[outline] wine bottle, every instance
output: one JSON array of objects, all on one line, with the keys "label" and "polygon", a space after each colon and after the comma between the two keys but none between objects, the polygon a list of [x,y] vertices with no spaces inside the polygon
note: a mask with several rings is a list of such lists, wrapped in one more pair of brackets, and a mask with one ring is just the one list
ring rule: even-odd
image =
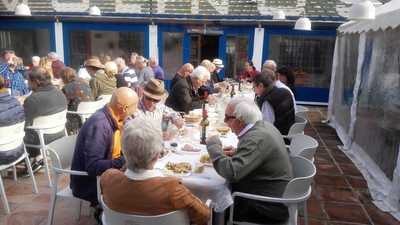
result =
[{"label": "wine bottle", "polygon": [[206,140],[207,134],[206,135],[207,130],[208,129],[206,129],[209,124],[208,117],[208,113],[205,106],[206,106],[206,101],[203,101],[202,108],[202,119],[200,123],[201,129],[200,145],[201,144],[206,144]]}]

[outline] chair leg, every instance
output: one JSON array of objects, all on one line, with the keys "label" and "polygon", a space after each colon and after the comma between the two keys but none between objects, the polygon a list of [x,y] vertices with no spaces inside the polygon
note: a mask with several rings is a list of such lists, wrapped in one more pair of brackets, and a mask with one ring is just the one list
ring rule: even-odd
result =
[{"label": "chair leg", "polygon": [[25,160],[26,166],[28,170],[28,172],[32,180],[32,185],[33,191],[36,195],[38,192],[38,190],[36,182],[32,169],[31,164],[29,158],[28,154],[27,156],[26,154]]},{"label": "chair leg", "polygon": [[10,210],[7,198],[5,192],[4,186],[1,175],[0,178],[0,193],[2,200],[6,215],[7,214],[11,213],[10,212]]},{"label": "chair leg", "polygon": [[56,191],[54,190],[53,189],[50,203],[50,208],[48,217],[48,221],[47,225],[51,225],[53,224],[54,216],[54,212],[56,204],[57,194],[56,196]]},{"label": "chair leg", "polygon": [[16,166],[15,165],[12,167],[13,171],[13,178],[16,183],[17,181],[17,175]]},{"label": "chair leg", "polygon": [[49,183],[49,187],[52,187],[52,181],[49,168],[48,163],[47,155],[45,149],[43,148],[47,148],[45,146],[41,149],[41,153],[43,157],[43,160],[45,168],[45,172],[48,178]]},{"label": "chair leg", "polygon": [[307,201],[304,201],[304,208],[303,206],[304,213],[303,217],[304,215],[304,225],[308,225],[308,216],[307,205]]},{"label": "chair leg", "polygon": [[80,200],[78,200],[79,204],[78,202],[79,205],[76,209],[76,215],[75,216],[77,221],[79,221],[81,216],[81,211],[83,202]]}]

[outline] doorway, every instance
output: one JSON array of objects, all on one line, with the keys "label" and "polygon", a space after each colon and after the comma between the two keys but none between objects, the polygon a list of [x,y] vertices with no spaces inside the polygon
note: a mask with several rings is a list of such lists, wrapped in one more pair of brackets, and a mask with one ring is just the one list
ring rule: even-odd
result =
[{"label": "doorway", "polygon": [[207,59],[211,61],[215,58],[218,58],[219,42],[219,36],[217,35],[209,35],[195,34],[191,34],[190,37],[191,44],[190,51],[190,60],[189,58],[190,63],[194,65],[195,67],[199,65],[203,59]]}]

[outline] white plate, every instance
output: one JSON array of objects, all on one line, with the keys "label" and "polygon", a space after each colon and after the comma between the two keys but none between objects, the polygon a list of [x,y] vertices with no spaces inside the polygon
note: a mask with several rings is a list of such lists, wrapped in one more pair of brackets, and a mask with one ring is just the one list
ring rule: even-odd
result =
[{"label": "white plate", "polygon": [[172,171],[167,169],[163,169],[163,174],[166,176],[184,177],[186,177],[190,176],[192,172],[184,173],[176,173]]},{"label": "white plate", "polygon": [[[184,143],[180,145],[178,149],[178,152],[184,154],[200,154],[201,152],[201,148],[200,148],[197,146],[190,143]],[[187,151],[183,150],[183,147],[187,144],[193,146],[194,149],[196,149],[196,151]]]}]

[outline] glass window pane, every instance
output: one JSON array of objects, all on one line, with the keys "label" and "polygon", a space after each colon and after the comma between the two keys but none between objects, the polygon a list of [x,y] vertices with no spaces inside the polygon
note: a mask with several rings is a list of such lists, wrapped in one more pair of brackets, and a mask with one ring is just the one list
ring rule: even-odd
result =
[{"label": "glass window pane", "polygon": [[165,79],[170,80],[172,79],[179,68],[183,63],[183,33],[173,32],[164,32],[163,35],[163,67],[165,74]]},{"label": "glass window pane", "polygon": [[311,37],[291,36],[271,35],[269,46],[270,47],[269,58],[277,61],[278,65],[291,67],[295,70],[296,78],[296,86],[306,87],[329,88],[330,83],[332,63],[335,41],[335,37]]},{"label": "glass window pane", "polygon": [[225,68],[225,77],[232,78],[237,78],[240,73],[243,69],[244,64],[248,59],[247,48],[248,50],[248,36],[243,36],[238,35],[236,36],[227,36],[226,41],[226,48],[227,62]]},{"label": "glass window pane", "polygon": [[90,56],[94,55],[99,56],[110,56],[111,58],[122,57],[128,60],[131,52],[136,52],[141,55],[145,54],[144,53],[144,32],[125,32],[103,31],[72,31],[70,34],[70,63],[72,67],[77,68],[83,64],[84,60]]},{"label": "glass window pane", "polygon": [[10,49],[15,51],[17,56],[22,57],[25,65],[31,63],[31,57],[35,55],[42,56],[47,55],[50,50],[50,35],[48,29],[40,29],[30,30],[0,30],[0,49],[2,50],[6,49]]}]

